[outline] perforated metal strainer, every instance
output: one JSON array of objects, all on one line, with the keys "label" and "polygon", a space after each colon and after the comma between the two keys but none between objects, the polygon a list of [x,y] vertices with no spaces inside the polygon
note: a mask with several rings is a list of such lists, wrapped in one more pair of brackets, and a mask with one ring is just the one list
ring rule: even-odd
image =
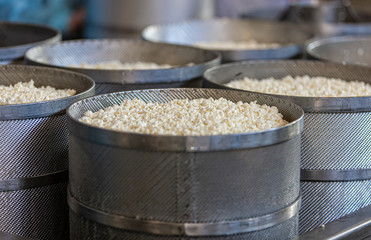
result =
[{"label": "perforated metal strainer", "polygon": [[306,51],[308,54],[310,56],[317,59],[327,61],[348,64],[354,64],[358,65],[371,66],[371,37],[367,36],[336,36],[334,37],[320,38],[308,42],[306,47]]},{"label": "perforated metal strainer", "polygon": [[61,32],[56,29],[46,26],[34,24],[24,23],[4,22],[0,22],[0,64],[6,64],[16,59],[23,57],[26,51],[31,48],[35,46],[47,43],[55,43],[61,41]]},{"label": "perforated metal strainer", "polygon": [[278,43],[282,45],[277,48],[249,50],[220,50],[221,55],[224,62],[259,59],[281,59],[293,57],[301,53],[304,42],[310,39],[313,36],[307,32],[302,30],[299,26],[292,23],[256,20],[219,19],[211,19],[209,20],[195,20],[169,24],[149,26],[143,30],[142,36],[145,40],[153,42],[159,42],[177,44],[192,46],[198,42],[217,41],[234,41],[239,42],[249,40],[255,40],[262,43]]},{"label": "perforated metal strainer", "polygon": [[66,190],[68,178],[68,139],[65,110],[71,103],[94,94],[94,81],[87,76],[68,71],[48,68],[25,66],[19,65],[0,66],[0,85],[13,85],[19,82],[27,82],[32,79],[37,87],[49,85],[58,89],[72,88],[76,90],[77,94],[73,96],[50,101],[26,104],[0,105],[0,139],[1,143],[0,160],[0,232],[35,239],[65,239],[68,235],[68,210],[66,200]]},{"label": "perforated metal strainer", "polygon": [[[303,194],[303,202],[300,212],[300,232],[303,233],[362,208],[371,204],[371,120],[371,96],[359,97],[340,97],[332,98],[287,96],[268,94],[272,96],[279,97],[294,102],[303,108],[305,112],[304,119],[305,124],[301,139],[302,143],[301,150],[301,186]],[[347,81],[356,80],[371,83],[371,69],[360,66],[350,66],[334,63],[315,61],[258,61],[254,62],[246,62],[222,65],[206,71],[204,75],[205,81],[203,86],[217,88],[230,88],[223,85],[233,80],[246,77],[260,79],[272,77],[279,79],[288,75],[295,76],[320,76],[332,78],[339,78]]]},{"label": "perforated metal strainer", "polygon": [[[292,103],[276,98],[236,91],[200,89],[158,89],[107,94],[85,99],[74,104],[68,110],[68,126],[70,133],[70,161],[69,204],[71,211],[71,239],[101,239],[105,238],[138,239],[291,239],[297,235],[297,214],[300,198],[299,190],[300,134],[302,126],[302,110]],[[138,134],[112,131],[89,126],[78,120],[86,110],[96,111],[115,104],[119,104],[126,99],[138,98],[146,101],[167,102],[173,99],[193,99],[210,97],[217,98],[223,97],[235,102],[240,101],[248,102],[257,100],[257,103],[277,106],[289,124],[283,127],[258,132],[239,134],[207,136],[169,136]]]},{"label": "perforated metal strainer", "polygon": [[[59,44],[39,46],[29,50],[25,55],[26,63],[47,66],[62,68],[79,72],[88,75],[93,78],[97,85],[96,90],[97,94],[136,89],[173,87],[200,87],[202,83],[201,77],[203,72],[207,69],[220,63],[220,57],[217,53],[189,47],[166,44],[152,43],[136,40],[112,39],[98,39],[96,40],[83,40],[65,41]],[[173,68],[165,69],[141,70],[115,70],[93,69],[86,69],[79,67],[82,63],[95,64],[115,60],[124,63],[149,62],[173,65]]]}]

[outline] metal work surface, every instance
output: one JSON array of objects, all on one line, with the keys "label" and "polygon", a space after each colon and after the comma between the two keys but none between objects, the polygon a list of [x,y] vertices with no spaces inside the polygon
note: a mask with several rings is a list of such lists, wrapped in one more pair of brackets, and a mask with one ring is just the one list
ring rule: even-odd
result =
[{"label": "metal work surface", "polygon": [[[289,102],[265,96],[245,93],[238,91],[199,89],[159,89],[107,94],[85,99],[74,104],[68,110],[68,125],[70,133],[70,161],[69,204],[71,211],[71,239],[133,238],[138,239],[224,239],[291,239],[298,235],[297,209],[300,199],[299,190],[300,138],[303,111]],[[95,111],[134,97],[147,101],[164,102],[181,98],[217,98],[222,97],[235,101],[248,101],[257,100],[259,104],[276,105],[290,124],[283,127],[255,133],[208,136],[157,136],[119,132],[89,127],[77,121],[85,110]],[[281,132],[284,128],[291,129],[291,135]],[[252,138],[243,138],[248,135]]]},{"label": "metal work surface", "polygon": [[26,104],[0,105],[0,139],[2,143],[0,154],[1,167],[0,172],[0,219],[0,232],[36,239],[65,239],[68,234],[68,209],[66,201],[66,190],[68,178],[68,138],[65,109],[75,101],[94,94],[94,81],[87,76],[68,71],[48,68],[13,65],[0,67],[0,85],[13,85],[18,82],[27,82],[33,79],[37,87],[49,85],[59,89],[70,88],[76,89],[77,95],[55,100],[36,103]]},{"label": "metal work surface", "polygon": [[[137,40],[109,39],[101,39],[99,40],[80,40],[66,41],[52,45],[45,45],[36,47],[27,51],[25,58],[26,64],[31,64],[56,67],[76,71],[88,75],[93,78],[97,85],[96,93],[99,94],[117,91],[147,88],[172,87],[177,87],[176,85],[183,85],[192,84],[196,78],[200,78],[205,70],[219,64],[221,60],[219,54],[213,52],[190,47],[148,42]],[[125,63],[149,62],[174,65],[175,67],[167,69],[139,70],[118,70],[96,69],[86,69],[79,67],[82,63],[95,64],[115,60]],[[77,65],[75,68],[70,65]],[[191,63],[194,65],[186,65]]]},{"label": "metal work surface", "polygon": [[[305,124],[301,137],[301,187],[303,194],[302,206],[299,215],[300,234],[306,232],[371,204],[371,126],[370,122],[371,112],[371,96],[361,97],[337,98],[303,97],[288,96],[269,94],[270,95],[290,100],[303,108],[305,112],[304,119]],[[335,63],[312,61],[261,61],[259,62],[246,62],[222,65],[206,71],[204,75],[205,79],[204,86],[232,89],[223,85],[232,80],[248,77],[259,79],[272,77],[281,78],[288,75],[295,76],[320,76],[350,80],[359,80],[370,83],[371,69],[361,66],[349,66]]]},{"label": "metal work surface", "polygon": [[212,19],[210,20],[196,20],[160,25],[152,25],[144,29],[142,36],[145,40],[153,42],[160,42],[185,45],[191,46],[200,41],[235,41],[239,42],[253,39],[259,42],[268,43],[278,43],[283,45],[277,48],[251,50],[224,50],[220,51],[223,61],[227,62],[254,59],[274,59],[291,58],[301,53],[304,42],[310,39],[312,35],[304,31],[297,25],[290,23],[281,23],[270,21],[219,19]]},{"label": "metal work surface", "polygon": [[306,53],[310,56],[317,59],[326,61],[342,63],[347,64],[358,65],[371,66],[371,56],[370,52],[371,46],[371,36],[335,36],[333,37],[321,38],[315,39],[307,43],[306,48]]},{"label": "metal work surface", "polygon": [[368,206],[361,209],[345,216],[339,219],[329,223],[321,227],[315,229],[299,237],[299,240],[315,240],[319,239],[324,240],[345,240],[349,239],[356,240],[362,240],[371,239],[371,206]]},{"label": "metal work surface", "polygon": [[56,43],[62,40],[62,36],[59,30],[46,26],[33,24],[4,22],[0,22],[0,61],[17,59],[24,56],[25,52],[29,49],[35,46],[46,43]]}]

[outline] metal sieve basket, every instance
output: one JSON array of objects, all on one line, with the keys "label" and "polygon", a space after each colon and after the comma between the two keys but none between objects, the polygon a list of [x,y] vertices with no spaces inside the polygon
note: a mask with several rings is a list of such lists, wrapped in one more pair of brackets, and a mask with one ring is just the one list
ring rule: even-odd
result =
[{"label": "metal sieve basket", "polygon": [[[57,67],[75,71],[88,75],[94,79],[96,83],[96,93],[100,94],[127,90],[151,88],[182,87],[201,87],[202,83],[202,73],[207,69],[220,63],[220,56],[216,53],[189,47],[166,44],[152,43],[136,40],[110,39],[100,39],[98,40],[81,40],[67,41],[52,45],[45,45],[34,48],[30,50],[26,53],[25,58],[27,64],[32,64]],[[75,67],[71,67],[71,65],[79,65],[83,63],[94,64],[113,60],[117,60],[123,63],[143,62],[153,62],[159,64],[167,64],[174,65],[174,68],[165,69],[143,70],[115,70],[87,69]],[[192,66],[186,65],[193,62]]]},{"label": "metal sieve basket", "polygon": [[46,26],[41,25],[24,23],[4,22],[0,22],[0,64],[7,64],[20,58],[23,57],[26,51],[31,48],[38,45],[48,43],[56,43],[61,41],[62,36],[60,31],[56,29]]},{"label": "metal sieve basket", "polygon": [[[300,155],[300,136],[303,112],[298,106],[281,99],[238,91],[189,88],[190,89],[163,89],[131,91],[107,94],[85,99],[70,106],[67,111],[70,136],[70,169],[69,195],[71,239],[151,239],[155,240],[170,239],[291,239],[298,235],[298,211],[300,199],[299,183]],[[122,102],[126,99],[138,98],[145,101],[166,102],[176,99],[211,98],[218,99],[222,97],[235,102],[240,101],[272,105],[277,107],[289,124],[283,127],[251,133],[205,136],[177,136],[151,135],[120,132],[93,127],[78,121],[86,110],[96,111]]]},{"label": "metal sieve basket", "polygon": [[33,239],[66,239],[68,235],[68,208],[66,200],[66,191],[68,179],[68,138],[65,109],[75,101],[94,95],[94,81],[87,76],[69,71],[47,68],[18,65],[0,66],[0,85],[10,86],[20,82],[27,82],[33,79],[36,87],[49,85],[58,89],[72,88],[77,91],[76,95],[49,101],[26,104],[0,105],[0,138],[1,142],[0,163],[0,235],[16,235],[17,239],[23,237]]},{"label": "metal sieve basket", "polygon": [[[305,124],[301,139],[301,188],[303,196],[299,225],[301,234],[362,208],[371,204],[371,126],[370,122],[371,114],[371,96],[363,97],[339,97],[335,98],[313,97],[298,97],[267,94],[289,100],[301,106],[305,110],[304,120]],[[203,86],[215,88],[229,88],[224,85],[232,80],[246,77],[260,79],[272,77],[280,79],[288,75],[295,76],[320,76],[332,78],[340,78],[347,81],[356,80],[370,83],[371,69],[360,66],[347,66],[334,63],[314,61],[260,61],[256,62],[245,62],[222,65],[206,71],[204,75],[205,81]]]},{"label": "metal sieve basket", "polygon": [[302,30],[299,26],[292,23],[256,20],[220,19],[212,19],[208,20],[195,20],[169,24],[149,26],[143,30],[142,36],[145,40],[153,42],[160,42],[185,45],[191,46],[200,41],[239,41],[254,40],[265,43],[278,43],[283,45],[277,48],[273,48],[252,50],[221,50],[222,60],[226,62],[257,59],[281,59],[294,57],[301,53],[305,41],[309,40],[313,36],[309,33]]},{"label": "metal sieve basket", "polygon": [[337,36],[335,37],[321,38],[308,42],[306,49],[307,54],[312,57],[316,59],[332,62],[342,63],[346,64],[371,66],[371,37],[367,36]]}]

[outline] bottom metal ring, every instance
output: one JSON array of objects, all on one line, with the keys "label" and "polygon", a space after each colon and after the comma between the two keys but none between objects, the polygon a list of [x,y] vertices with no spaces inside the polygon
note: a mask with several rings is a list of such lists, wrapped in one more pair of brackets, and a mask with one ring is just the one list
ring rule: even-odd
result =
[{"label": "bottom metal ring", "polygon": [[68,181],[68,170],[61,170],[63,171],[54,172],[49,174],[32,177],[19,178],[15,179],[0,180],[0,191],[13,191],[33,188],[38,187],[40,187]]},{"label": "bottom metal ring", "polygon": [[112,214],[97,210],[87,206],[75,199],[71,194],[68,187],[68,204],[71,210],[77,214],[90,220],[105,225],[121,229],[136,231],[161,235],[174,235],[197,236],[207,236],[226,235],[251,232],[265,229],[277,225],[286,221],[298,214],[300,206],[301,194],[298,197],[292,204],[276,212],[262,216],[238,220],[232,221],[226,221],[203,223],[179,223],[136,219]]},{"label": "bottom metal ring", "polygon": [[301,175],[300,177],[301,181],[351,181],[370,180],[371,178],[371,169],[365,169],[343,170],[319,170],[301,169]]},{"label": "bottom metal ring", "polygon": [[14,235],[9,233],[1,232],[0,230],[0,239],[5,240],[33,240],[30,238],[28,238],[17,235]]}]

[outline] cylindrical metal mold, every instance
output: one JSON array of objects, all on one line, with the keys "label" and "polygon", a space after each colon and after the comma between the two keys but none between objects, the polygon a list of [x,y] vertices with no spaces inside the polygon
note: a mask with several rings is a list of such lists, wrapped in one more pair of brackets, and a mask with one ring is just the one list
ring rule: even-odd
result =
[{"label": "cylindrical metal mold", "polygon": [[[300,138],[303,110],[288,101],[261,95],[244,93],[239,91],[200,89],[164,89],[133,91],[107,94],[85,99],[74,104],[67,110],[70,139],[70,170],[69,195],[71,239],[106,239],[111,238],[132,239],[292,239],[298,234],[298,211],[300,200],[299,188],[300,150]],[[260,104],[275,105],[290,124],[283,127],[251,133],[207,136],[168,136],[139,134],[111,131],[90,126],[77,121],[86,110],[96,111],[129,99],[137,98],[146,101],[167,102],[173,99],[193,99],[210,97],[217,99],[221,97],[234,101],[256,101]]]},{"label": "cylindrical metal mold", "polygon": [[321,60],[332,62],[347,64],[358,65],[371,66],[371,57],[370,53],[371,47],[371,37],[367,36],[333,36],[335,37],[320,38],[314,39],[308,42],[306,46],[306,53],[311,57]]},{"label": "cylindrical metal mold", "polygon": [[0,22],[0,64],[7,64],[11,62],[24,56],[25,52],[29,49],[35,46],[47,43],[56,43],[62,40],[62,35],[60,31],[56,29],[47,26],[34,24],[24,23]]},{"label": "cylindrical metal mold", "polygon": [[[299,222],[301,234],[362,208],[371,204],[371,120],[371,96],[361,97],[340,97],[334,98],[286,96],[281,95],[267,94],[289,100],[301,106],[305,110],[304,121],[304,128],[301,138],[301,188],[303,196]],[[280,79],[288,75],[295,76],[301,76],[305,75],[338,78],[346,80],[357,80],[370,83],[371,69],[360,66],[350,66],[334,63],[314,61],[268,61],[246,62],[222,65],[206,71],[204,75],[205,81],[203,86],[217,88],[229,88],[224,85],[232,80],[246,77],[260,79],[272,77]]]},{"label": "cylindrical metal mold", "polygon": [[48,68],[17,65],[0,66],[0,85],[13,85],[19,82],[27,82],[33,79],[36,87],[49,85],[58,89],[72,88],[77,91],[76,95],[55,100],[26,104],[0,105],[0,138],[1,142],[0,161],[0,232],[32,239],[68,239],[68,208],[66,200],[66,192],[68,180],[68,138],[65,109],[75,101],[94,95],[94,81],[87,76],[69,71]]},{"label": "cylindrical metal mold", "polygon": [[[50,66],[76,71],[90,76],[96,81],[96,93],[100,94],[128,90],[151,88],[182,87],[201,87],[202,83],[202,75],[205,70],[220,63],[220,56],[216,53],[195,48],[157,43],[150,43],[138,40],[110,39],[99,39],[95,40],[79,40],[67,41],[52,45],[44,45],[28,50],[25,56],[26,63],[39,65]],[[71,67],[71,65],[79,65],[83,63],[94,64],[102,62],[117,60],[124,63],[129,62],[153,62],[159,64],[169,64],[177,67],[166,69],[142,70],[117,70],[87,69],[76,67]],[[192,62],[194,65],[187,65]]]},{"label": "cylindrical metal mold", "polygon": [[259,42],[270,43],[278,43],[283,45],[276,48],[249,50],[220,50],[223,62],[229,62],[245,60],[262,59],[276,59],[291,58],[296,56],[302,52],[304,43],[312,37],[312,34],[302,30],[298,25],[292,23],[268,21],[269,20],[248,20],[226,19],[212,19],[208,20],[196,20],[160,25],[154,25],[146,27],[141,35],[145,40],[153,42],[160,42],[185,45],[191,46],[200,41],[244,41],[253,39]]}]

